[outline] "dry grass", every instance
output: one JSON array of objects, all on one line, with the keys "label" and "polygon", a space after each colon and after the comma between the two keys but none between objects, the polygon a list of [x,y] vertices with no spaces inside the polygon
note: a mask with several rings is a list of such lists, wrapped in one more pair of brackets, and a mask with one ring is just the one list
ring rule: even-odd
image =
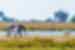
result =
[{"label": "dry grass", "polygon": [[[52,41],[54,41],[56,43],[57,46],[60,45],[59,43],[56,42],[60,42],[63,43],[63,42],[69,41],[70,43],[73,43],[72,45],[75,43],[75,39],[71,38],[70,36],[68,39],[67,37],[54,37],[52,36],[52,37],[49,37],[49,36],[47,37],[47,36],[45,36],[44,37],[42,36],[42,37],[36,36],[36,37],[33,37],[33,36],[25,36],[25,37],[21,38],[20,37],[14,38],[13,37],[10,37],[8,38],[8,37],[0,37],[0,45],[3,44],[5,45],[5,44],[9,44],[9,46],[11,46],[11,43],[13,45],[14,44],[14,45],[18,45],[19,46],[19,45],[22,45],[24,44],[28,46],[28,42],[30,45],[33,45],[33,47],[26,47],[21,49],[17,47],[2,47],[0,46],[0,50],[63,50],[63,49],[65,50],[75,50],[75,48],[66,47],[65,49],[63,47],[49,47],[47,46],[50,43],[51,45]],[[40,47],[41,44],[45,44],[47,47],[44,46],[44,47]],[[30,44],[30,42],[36,43],[36,45],[33,44]],[[34,47],[35,46],[38,44],[38,47]],[[40,42],[43,42],[39,44],[38,42],[40,41]],[[18,41],[15,43],[15,41]],[[17,42],[18,44],[16,44]],[[63,45],[63,44],[60,44]],[[31,41],[29,42],[29,41]],[[64,41],[62,42],[62,41]],[[14,43],[15,43],[15,44]]]},{"label": "dry grass", "polygon": [[19,37],[14,38],[16,37],[4,37],[6,36],[2,37],[4,36],[0,37],[0,41],[11,41],[18,40],[21,41],[19,40],[23,41],[21,40],[26,41],[31,41],[35,39],[46,40],[52,40],[56,42],[62,42],[69,41],[73,39],[75,39],[75,37],[74,36],[70,37],[68,37],[60,36],[62,37],[58,36],[29,36],[25,35],[27,36],[21,37],[23,38]]},{"label": "dry grass", "polygon": [[[73,24],[69,24],[59,23],[58,24],[52,23],[24,23],[26,24],[22,23],[28,28],[32,28],[37,29],[52,29],[50,28],[54,29],[58,28],[56,29],[72,29],[70,28],[75,29],[75,24],[71,23]],[[4,28],[8,27],[11,23],[0,23],[0,28]]]}]

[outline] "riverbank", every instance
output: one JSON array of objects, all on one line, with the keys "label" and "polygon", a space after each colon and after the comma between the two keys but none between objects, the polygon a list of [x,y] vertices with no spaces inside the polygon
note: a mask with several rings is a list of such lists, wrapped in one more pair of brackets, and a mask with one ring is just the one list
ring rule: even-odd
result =
[{"label": "riverbank", "polygon": [[[32,31],[28,30],[24,32],[22,32],[23,37],[24,36],[26,35],[31,36],[62,36],[67,32],[71,33],[70,34],[70,35],[75,36],[75,31],[66,30],[60,31],[56,31],[44,30],[34,30]],[[6,36],[8,32],[4,31],[0,31],[0,36]],[[13,35],[14,35],[14,33],[10,34]]]}]

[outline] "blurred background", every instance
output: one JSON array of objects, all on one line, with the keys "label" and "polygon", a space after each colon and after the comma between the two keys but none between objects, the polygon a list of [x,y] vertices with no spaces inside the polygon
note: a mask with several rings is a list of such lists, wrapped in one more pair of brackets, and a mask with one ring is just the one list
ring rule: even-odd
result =
[{"label": "blurred background", "polygon": [[24,27],[25,25],[27,29],[27,33],[31,35],[62,35],[66,32],[71,31],[69,32],[74,32],[75,28],[74,24],[75,22],[75,14],[74,10],[75,12],[75,7],[73,6],[74,4],[74,0],[68,0],[70,1],[64,0],[63,1],[57,0],[36,0],[38,1],[32,0],[10,0],[12,1],[8,0],[2,0],[4,1],[0,1],[0,30],[2,31],[0,31],[2,34],[6,34],[5,33],[7,29],[5,28],[8,28],[12,22],[13,23],[15,21],[18,23],[24,24]]},{"label": "blurred background", "polygon": [[[1,49],[6,50],[6,49],[9,50],[32,50],[30,49],[35,50],[75,50],[75,8],[74,3],[75,5],[75,0],[0,0],[0,49],[3,50]],[[22,25],[26,27],[26,28],[25,32],[23,32],[24,37],[16,37],[16,36],[12,38],[13,37],[6,37],[7,34],[9,29],[8,29],[14,22],[15,24],[13,25],[18,24],[24,24]]]}]

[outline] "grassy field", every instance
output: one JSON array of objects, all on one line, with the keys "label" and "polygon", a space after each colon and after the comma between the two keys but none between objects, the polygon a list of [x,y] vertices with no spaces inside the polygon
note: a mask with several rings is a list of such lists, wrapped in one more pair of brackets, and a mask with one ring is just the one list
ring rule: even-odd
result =
[{"label": "grassy field", "polygon": [[65,48],[65,49],[53,47],[49,48],[48,47],[46,48],[36,47],[38,48],[33,47],[31,48],[21,48],[23,49],[19,48],[0,48],[0,50],[75,50],[75,48]]},{"label": "grassy field", "polygon": [[[41,47],[37,48],[31,47],[33,48],[21,48],[23,49],[17,48],[0,48],[2,50],[63,50],[60,48],[54,48],[56,47],[50,48],[39,48]],[[67,48],[64,50],[75,50],[75,48]]]},{"label": "grassy field", "polygon": [[[15,38],[11,38],[13,37],[8,38],[7,37],[3,38],[0,38],[0,50],[75,50],[75,39],[73,38],[68,38],[64,37],[66,38],[61,37],[57,37],[53,38],[49,37],[27,37],[19,38],[21,37]],[[58,39],[65,39],[63,41]]]},{"label": "grassy field", "polygon": [[[35,29],[46,29],[44,30],[49,29],[57,29],[55,28],[59,29],[63,29],[61,30],[66,29],[75,29],[75,24],[73,23],[57,23],[59,24],[51,23],[25,23],[24,25],[24,23],[22,24],[28,28],[26,29],[32,29],[30,28]],[[6,28],[10,26],[11,23],[0,23],[0,29]]]}]

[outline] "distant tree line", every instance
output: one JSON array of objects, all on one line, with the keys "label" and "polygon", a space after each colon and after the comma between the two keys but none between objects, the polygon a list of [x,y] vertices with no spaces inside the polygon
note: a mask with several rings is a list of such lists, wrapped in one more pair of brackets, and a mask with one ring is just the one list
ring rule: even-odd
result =
[{"label": "distant tree line", "polygon": [[[54,14],[54,20],[50,18],[48,18],[43,22],[51,22],[62,23],[60,22],[66,23],[69,17],[69,13],[61,10],[57,10],[59,11],[55,11]],[[5,12],[0,11],[0,22],[14,22],[14,19],[12,18],[10,18],[3,13]],[[73,14],[72,19],[70,19],[69,23],[75,23],[75,14],[74,16]],[[30,22],[36,22],[34,23],[38,22],[36,23],[42,22],[44,21],[32,19]],[[15,20],[18,22],[19,22],[19,20]],[[50,17],[51,17],[51,16],[50,15]]]},{"label": "distant tree line", "polygon": [[0,11],[0,22],[13,22],[15,20],[12,18],[7,17],[9,16],[5,16],[4,12]]}]

